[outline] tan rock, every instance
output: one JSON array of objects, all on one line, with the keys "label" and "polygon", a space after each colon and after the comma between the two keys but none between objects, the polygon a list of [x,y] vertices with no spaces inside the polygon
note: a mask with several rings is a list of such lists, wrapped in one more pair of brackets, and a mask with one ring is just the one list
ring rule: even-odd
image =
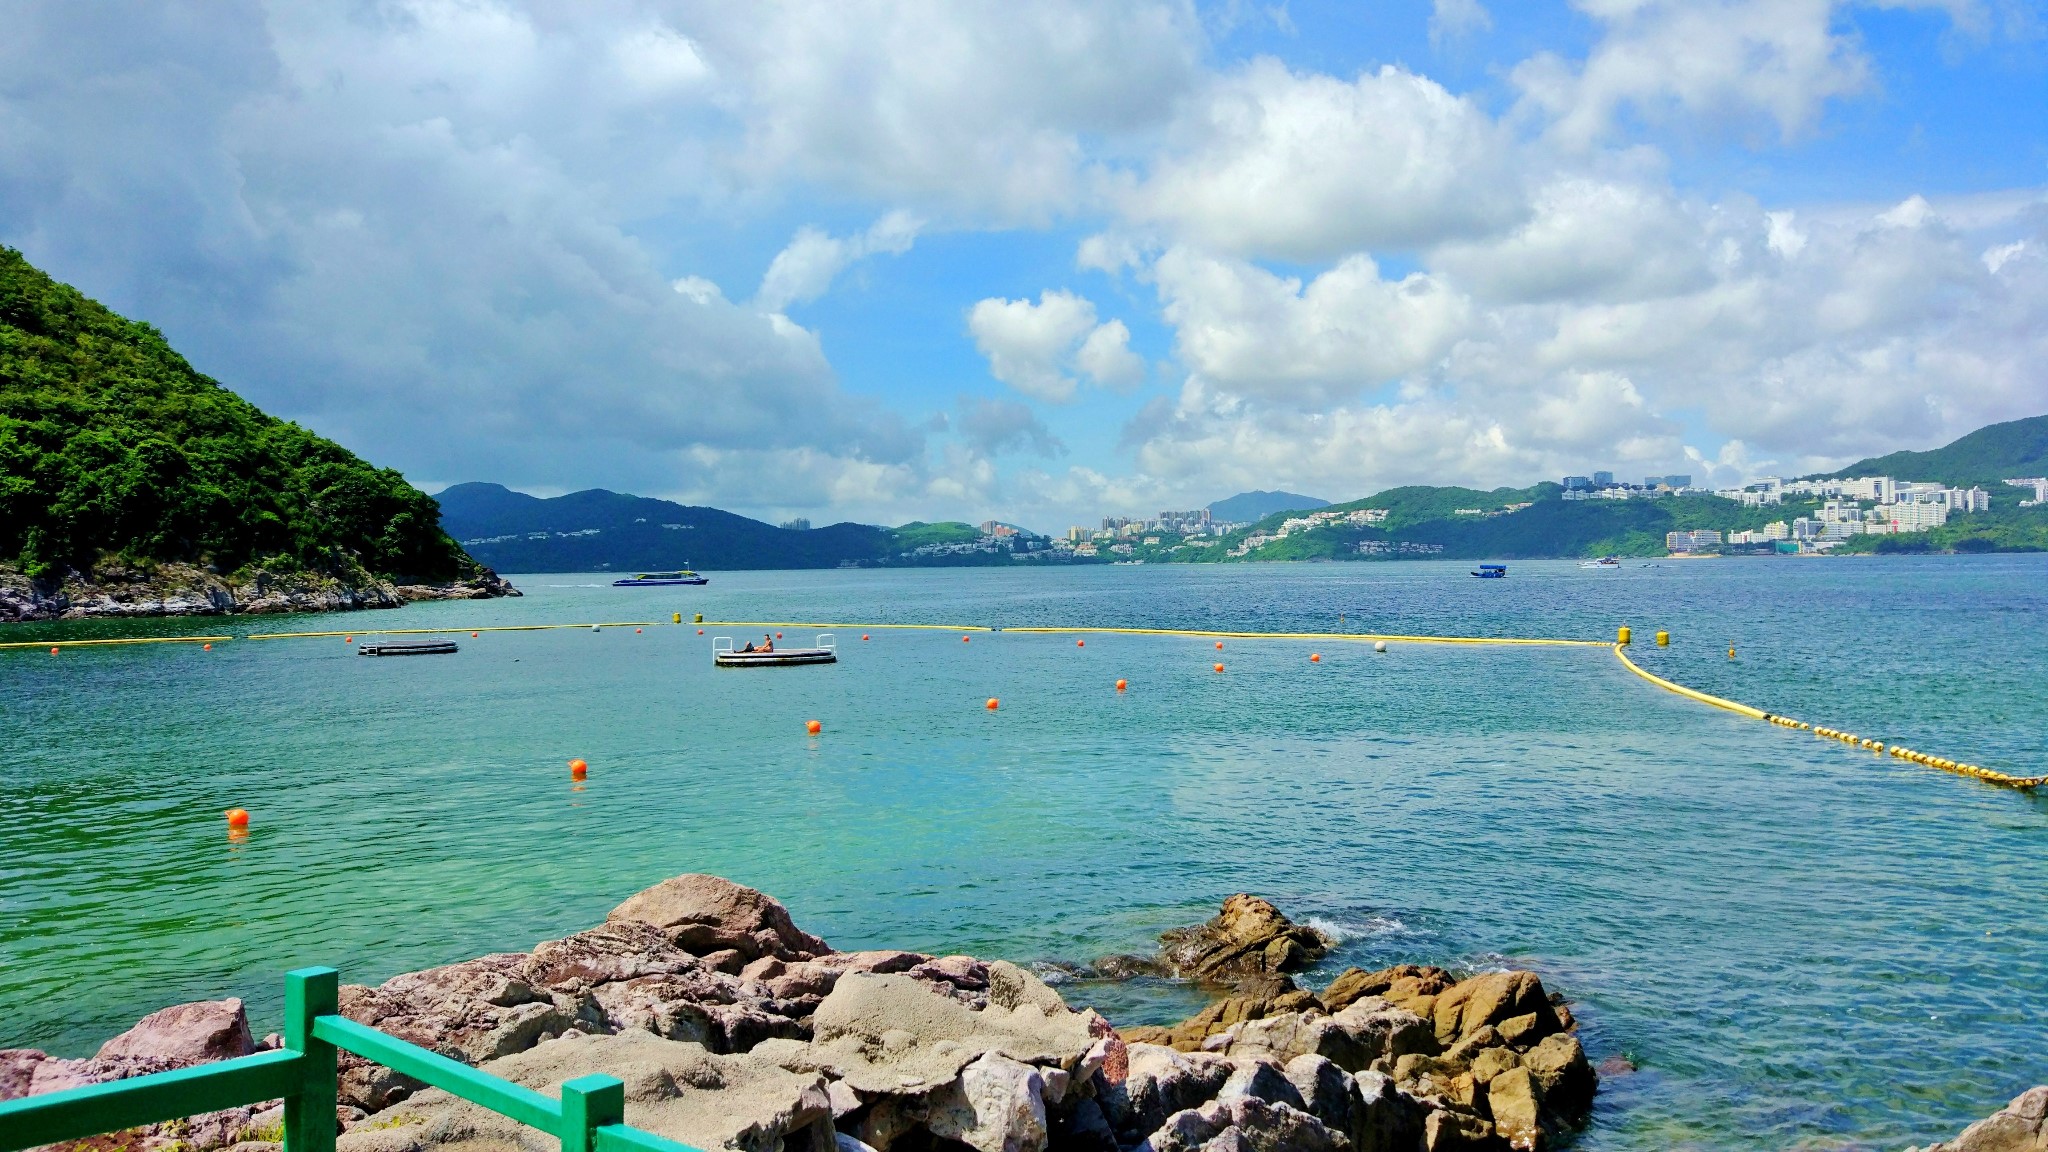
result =
[{"label": "tan rock", "polygon": [[[1528,1070],[1520,1067],[1510,1067],[1493,1076],[1487,1086],[1488,1108],[1497,1134],[1519,1152],[1532,1152],[1541,1146],[1543,1139],[1541,1090]],[[1488,1055],[1501,1050],[1489,1050]]]},{"label": "tan rock", "polygon": [[1469,1065],[1469,1070],[1475,1081],[1481,1084],[1488,1084],[1507,1070],[1520,1068],[1520,1058],[1513,1050],[1506,1047],[1488,1047],[1477,1053]]},{"label": "tan rock", "polygon": [[1577,1039],[1568,1034],[1558,1033],[1546,1037],[1521,1056],[1521,1064],[1531,1072],[1549,1106],[1566,1116],[1573,1117],[1581,1115],[1590,1109],[1597,1083],[1597,1079]]},{"label": "tan rock", "polygon": [[1435,1002],[1433,1016],[1439,1041],[1447,1045],[1484,1025],[1496,1024],[1524,1014],[1536,1014],[1538,1029],[1545,1034],[1560,1030],[1553,1010],[1538,978],[1529,972],[1501,972],[1483,974],[1461,982],[1440,994]]},{"label": "tan rock", "polygon": [[814,1050],[832,1073],[863,1093],[922,1094],[951,1081],[968,1062],[989,1051],[1017,1061],[1072,1070],[1095,1043],[1087,1018],[1066,1008],[1055,992],[1013,964],[990,963],[989,1005],[978,1012],[909,975],[852,973],[842,976],[813,1016]]},{"label": "tan rock", "polygon": [[1494,1134],[1490,1121],[1472,1115],[1440,1110],[1428,1112],[1423,1127],[1423,1147],[1428,1152],[1475,1152],[1486,1148]]},{"label": "tan rock", "polygon": [[830,952],[829,945],[797,928],[784,906],[770,896],[719,877],[702,874],[686,874],[663,881],[628,898],[609,914],[607,921],[637,921],[664,930],[677,945],[701,956],[730,949],[749,961],[768,954],[784,960],[806,960]]}]

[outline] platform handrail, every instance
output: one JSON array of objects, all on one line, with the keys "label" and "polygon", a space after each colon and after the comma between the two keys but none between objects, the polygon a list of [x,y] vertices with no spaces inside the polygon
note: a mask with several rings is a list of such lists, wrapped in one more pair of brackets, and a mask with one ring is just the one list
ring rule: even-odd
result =
[{"label": "platform handrail", "polygon": [[558,1100],[342,1016],[338,1010],[338,972],[318,966],[287,972],[284,1048],[249,1056],[0,1102],[0,1152],[12,1152],[275,1099],[283,1101],[283,1152],[334,1152],[339,1051],[351,1052],[558,1139],[564,1152],[700,1152],[692,1147],[624,1124],[624,1082],[608,1074],[590,1074],[563,1082]]}]

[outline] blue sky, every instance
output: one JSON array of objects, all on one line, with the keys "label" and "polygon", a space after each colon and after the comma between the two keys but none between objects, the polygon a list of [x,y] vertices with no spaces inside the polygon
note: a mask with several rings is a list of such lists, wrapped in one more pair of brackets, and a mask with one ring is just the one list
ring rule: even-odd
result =
[{"label": "blue sky", "polygon": [[1190,6],[1161,0],[1060,4],[598,2],[567,8],[487,0],[392,0],[340,9],[283,4],[13,5],[0,41],[0,241],[124,312],[153,321],[208,372],[276,414],[304,422],[429,487],[482,478],[543,494],[599,486],[814,521],[999,517],[1045,529],[1278,487],[1344,500],[1396,483],[1516,484],[1594,468],[1729,481],[1940,443],[1988,422],[2048,412],[2048,19],[2038,1],[1619,0]]}]

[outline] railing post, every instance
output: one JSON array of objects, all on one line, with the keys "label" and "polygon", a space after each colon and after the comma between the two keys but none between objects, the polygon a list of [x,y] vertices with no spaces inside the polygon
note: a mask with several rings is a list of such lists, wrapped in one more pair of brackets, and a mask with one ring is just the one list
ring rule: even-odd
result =
[{"label": "railing post", "polygon": [[338,1081],[337,1049],[331,1044],[313,1037],[313,1022],[317,1016],[338,1014],[338,972],[327,966],[298,969],[286,974],[285,1023],[285,1046],[304,1055],[298,1090],[284,1098],[284,1152],[334,1152],[336,1141],[336,1112]]},{"label": "railing post", "polygon": [[561,1084],[562,1128],[560,1133],[562,1152],[595,1152],[597,1127],[624,1123],[624,1084],[617,1077],[593,1073]]}]

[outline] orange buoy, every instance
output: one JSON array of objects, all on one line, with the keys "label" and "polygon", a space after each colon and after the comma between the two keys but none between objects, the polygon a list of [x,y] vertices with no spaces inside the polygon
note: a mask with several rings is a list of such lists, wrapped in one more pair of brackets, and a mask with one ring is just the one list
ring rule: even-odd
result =
[{"label": "orange buoy", "polygon": [[637,634],[642,634],[644,629],[636,627],[635,632]]},{"label": "orange buoy", "polygon": [[700,628],[696,631],[699,636],[704,634],[704,630]]},{"label": "orange buoy", "polygon": [[1320,663],[1320,655],[1316,653],[1312,653],[1310,657],[1311,662]]},{"label": "orange buoy", "polygon": [[1225,668],[1224,664],[1220,663],[1214,664],[1214,671],[1218,673],[1224,672]]},{"label": "orange buoy", "polygon": [[1215,644],[1215,648],[1219,650],[1223,649],[1224,645],[1222,641],[1217,641]]},{"label": "orange buoy", "polygon": [[352,636],[344,636],[344,643],[352,643]]},{"label": "orange buoy", "polygon": [[775,638],[779,639],[783,638],[783,634],[779,631],[775,633]]},{"label": "orange buoy", "polygon": [[472,638],[478,638],[479,633],[474,631],[472,633]]},{"label": "orange buoy", "polygon": [[814,719],[806,721],[806,730],[809,735],[817,735],[821,733],[822,729],[822,725],[820,721]]},{"label": "orange buoy", "polygon": [[587,775],[588,767],[587,762],[579,758],[570,760],[568,764],[572,779],[581,780]]},{"label": "orange buoy", "polygon": [[1077,640],[1076,643],[1077,647],[1085,647],[1085,640]]},{"label": "orange buoy", "polygon": [[967,643],[971,641],[971,637],[962,635],[962,643]]},{"label": "orange buoy", "polygon": [[229,827],[234,829],[245,828],[250,824],[250,815],[247,810],[240,808],[231,808],[225,812],[225,818]]},{"label": "orange buoy", "polygon": [[60,651],[58,647],[54,646],[50,650],[50,655],[58,655]]},{"label": "orange buoy", "polygon": [[1127,689],[1127,681],[1123,679],[1119,679],[1115,685],[1117,691],[1122,692]]},{"label": "orange buoy", "polygon": [[988,699],[985,706],[987,710],[994,711],[998,709],[999,705],[999,700],[993,697]]},{"label": "orange buoy", "polygon": [[869,641],[869,635],[864,633],[861,637],[861,641]]},{"label": "orange buoy", "polygon": [[212,644],[209,642],[202,644],[203,650],[208,651],[212,651]]}]

